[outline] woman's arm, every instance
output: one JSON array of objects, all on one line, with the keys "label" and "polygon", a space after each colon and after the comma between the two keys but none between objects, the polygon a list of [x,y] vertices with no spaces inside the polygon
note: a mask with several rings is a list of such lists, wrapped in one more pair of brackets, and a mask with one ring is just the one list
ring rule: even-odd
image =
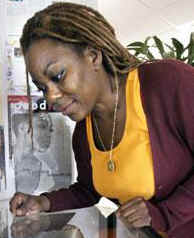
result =
[{"label": "woman's arm", "polygon": [[[186,148],[185,155],[185,161],[183,155],[182,165],[183,169],[187,159],[188,153],[190,154],[193,159],[193,170],[191,166],[191,169],[189,173],[185,178],[184,181],[180,182],[168,196],[160,201],[146,201],[147,205],[152,218],[152,225],[155,229],[163,231],[167,231],[171,232],[177,228],[181,225],[194,218],[194,68],[187,66],[183,66],[182,64],[176,67],[177,71],[172,73],[175,75],[173,76],[176,83],[178,80],[178,87],[176,84],[176,98],[173,99],[174,104],[173,113],[174,113],[176,133],[179,132],[180,147]],[[164,112],[164,113],[168,114],[173,110],[169,109],[168,111]],[[176,161],[176,154],[173,158],[168,158]],[[177,179],[179,176],[177,173]],[[168,140],[165,142],[168,143]]]},{"label": "woman's arm", "polygon": [[77,168],[78,173],[77,182],[72,185],[68,188],[63,188],[58,190],[43,194],[49,199],[50,203],[50,211],[56,211],[68,209],[72,209],[86,207],[91,206],[98,202],[100,196],[95,190],[93,186],[92,177],[92,170],[90,160],[90,155],[85,128],[85,120],[76,124],[76,127],[73,134],[73,149],[75,157]]},{"label": "woman's arm", "polygon": [[146,201],[147,206],[149,210],[149,212],[151,216],[151,223],[153,228],[160,231],[166,231],[171,232],[190,220],[194,218],[194,173],[186,182],[178,186],[174,192],[168,197],[165,199],[161,201]]}]

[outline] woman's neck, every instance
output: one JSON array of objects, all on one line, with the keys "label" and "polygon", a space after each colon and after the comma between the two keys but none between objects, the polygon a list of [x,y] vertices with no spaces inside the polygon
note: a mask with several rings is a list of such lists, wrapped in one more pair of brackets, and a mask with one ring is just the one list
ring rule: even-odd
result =
[{"label": "woman's neck", "polygon": [[[111,78],[110,77],[110,76],[104,79],[103,86],[101,86],[100,90],[100,94],[99,99],[92,113],[95,117],[96,119],[100,120],[104,121],[102,120],[112,119],[114,116],[114,111],[115,111],[117,92],[118,94],[118,100],[117,111],[120,111],[121,107],[122,109],[125,103],[125,97],[126,77],[128,76],[124,76],[117,79]],[[118,93],[115,85],[115,80],[118,80]]]}]

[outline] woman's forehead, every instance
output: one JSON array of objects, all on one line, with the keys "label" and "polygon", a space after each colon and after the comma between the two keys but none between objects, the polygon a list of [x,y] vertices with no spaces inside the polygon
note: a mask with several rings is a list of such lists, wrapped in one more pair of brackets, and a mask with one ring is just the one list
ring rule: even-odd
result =
[{"label": "woman's forehead", "polygon": [[62,58],[66,60],[69,60],[76,57],[76,61],[78,56],[72,48],[73,47],[68,46],[67,44],[57,43],[55,41],[47,39],[43,39],[33,43],[26,53],[25,58],[26,65],[29,69],[28,71],[30,72],[30,68],[37,66],[38,66],[39,69],[41,66],[48,67],[52,62],[56,62],[57,60]]},{"label": "woman's forehead", "polygon": [[40,41],[33,44],[28,50],[25,55],[25,59],[26,67],[27,71],[31,73],[32,75],[38,72],[39,71],[44,72],[47,70],[52,70],[52,67],[55,66],[54,68],[58,68],[60,61],[62,64],[62,60],[67,62],[68,61],[73,58],[75,54],[74,53],[72,49],[66,46],[53,44],[51,42],[44,40],[46,41]]}]

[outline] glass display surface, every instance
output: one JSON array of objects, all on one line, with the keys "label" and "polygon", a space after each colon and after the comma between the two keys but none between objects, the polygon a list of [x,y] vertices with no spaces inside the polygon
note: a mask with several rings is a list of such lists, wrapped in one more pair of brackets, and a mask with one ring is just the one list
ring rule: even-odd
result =
[{"label": "glass display surface", "polygon": [[28,216],[20,217],[14,217],[13,215],[9,210],[9,201],[0,201],[0,237],[3,238],[138,238],[155,238],[160,237],[157,233],[153,233],[149,228],[139,229],[127,228],[115,215],[111,215],[107,218],[104,217],[95,206],[86,208],[79,209],[69,210],[53,213],[44,213],[36,214]]}]

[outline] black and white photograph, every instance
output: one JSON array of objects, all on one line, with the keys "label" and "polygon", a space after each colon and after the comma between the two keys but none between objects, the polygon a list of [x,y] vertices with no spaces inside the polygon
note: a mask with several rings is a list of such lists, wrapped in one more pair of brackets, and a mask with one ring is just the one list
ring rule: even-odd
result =
[{"label": "black and white photograph", "polygon": [[40,98],[36,97],[32,97],[34,110],[32,120],[33,136],[29,131],[29,119],[27,97],[23,96],[13,96],[13,95],[9,97],[9,119],[10,127],[9,134],[11,151],[10,149],[11,158],[14,162],[15,180],[16,191],[28,193],[37,194],[59,188],[63,186],[67,187],[70,185],[72,178],[72,163],[71,140],[71,125],[69,125],[67,119],[59,113],[45,111],[46,105],[44,99],[40,104],[35,102]]}]

